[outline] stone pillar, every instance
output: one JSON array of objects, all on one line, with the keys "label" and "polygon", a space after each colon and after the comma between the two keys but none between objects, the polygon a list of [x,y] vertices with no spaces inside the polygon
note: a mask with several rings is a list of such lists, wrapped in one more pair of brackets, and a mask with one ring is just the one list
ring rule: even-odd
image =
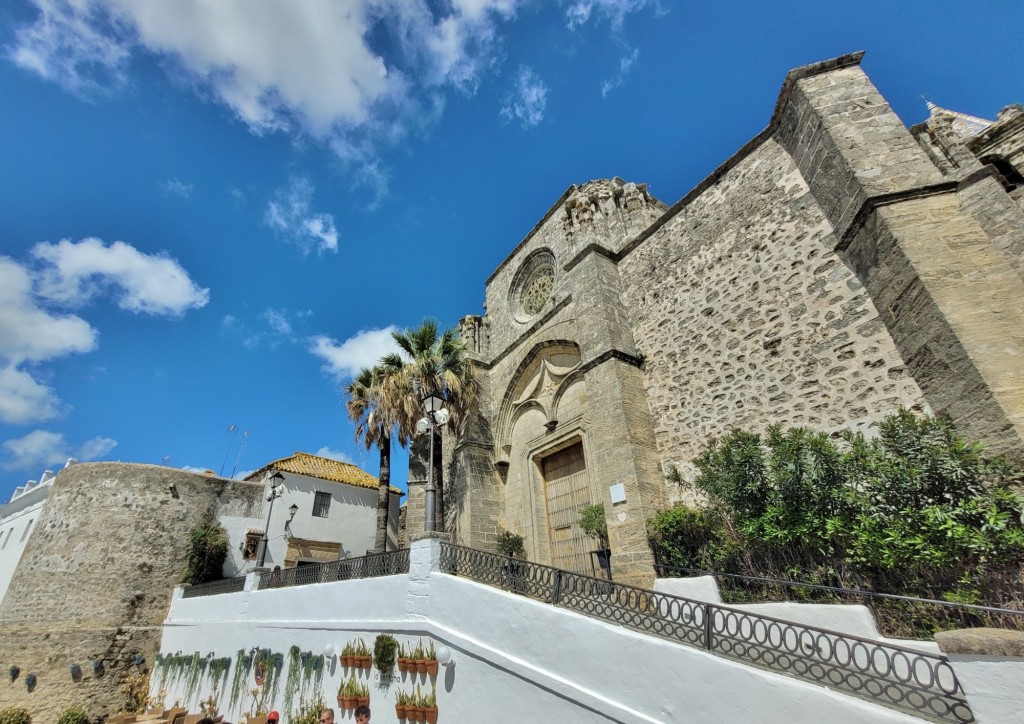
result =
[{"label": "stone pillar", "polygon": [[[776,136],[793,158],[834,229],[838,249],[864,284],[908,367],[933,411],[948,414],[964,436],[984,441],[991,453],[1024,451],[1024,380],[1019,371],[1024,357],[1024,282],[1002,249],[1015,247],[1000,234],[999,244],[967,210],[963,187],[972,181],[950,181],[941,174],[857,65],[859,55],[794,71],[788,80]],[[1019,225],[1011,235],[1024,235]]]}]

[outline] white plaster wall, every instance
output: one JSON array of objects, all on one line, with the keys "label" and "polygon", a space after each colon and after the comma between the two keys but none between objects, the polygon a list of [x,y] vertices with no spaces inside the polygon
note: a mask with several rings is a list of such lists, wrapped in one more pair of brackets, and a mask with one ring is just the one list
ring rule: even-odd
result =
[{"label": "white plaster wall", "polygon": [[1024,721],[1024,658],[953,654],[947,654],[949,659],[968,697],[977,721],[981,724],[999,724]]},{"label": "white plaster wall", "polygon": [[17,566],[30,539],[35,526],[42,513],[51,488],[51,483],[23,493],[13,500],[0,508],[0,602],[4,598]]},{"label": "white plaster wall", "polygon": [[[262,507],[258,517],[250,518],[226,516],[219,519],[229,536],[229,556],[224,565],[224,576],[242,575],[255,568],[256,560],[243,561],[241,550],[248,529],[263,530],[267,523],[267,514],[272,513],[268,529],[268,548],[265,563],[266,567],[283,566],[287,549],[286,524],[290,517],[290,508],[294,503],[299,509],[287,528],[291,536],[311,540],[341,543],[341,557],[362,556],[373,547],[376,529],[377,490],[317,479],[312,477],[283,472],[282,495],[274,501],[272,512],[266,498],[270,490],[269,483],[265,484]],[[396,550],[400,495],[392,493],[390,497],[388,525],[388,550]],[[316,491],[331,493],[332,500],[327,517],[312,516]]]},{"label": "white plaster wall", "polygon": [[[443,669],[436,680],[440,719],[449,722],[596,722],[886,722],[915,721],[907,716],[806,683],[647,636],[459,578],[431,571],[431,549],[413,548],[410,575],[174,600],[165,625],[162,652],[195,651],[233,657],[238,649],[261,646],[286,654],[291,645],[319,652],[327,642],[340,644],[360,636],[369,643],[378,633],[389,632],[409,643],[424,635],[452,648],[455,666]],[[412,679],[408,674],[389,682],[371,674],[371,705],[375,724],[396,722],[393,705],[396,689],[409,690]],[[327,669],[323,684],[325,698],[332,702],[343,672],[336,666]],[[182,684],[168,686],[167,704],[182,696]],[[205,681],[189,706],[210,693]],[[240,719],[238,707],[226,717]]]},{"label": "white plaster wall", "polygon": [[654,590],[660,592],[693,600],[716,604],[722,603],[720,592],[716,580],[713,576],[695,576],[697,577],[663,578],[655,579]]}]

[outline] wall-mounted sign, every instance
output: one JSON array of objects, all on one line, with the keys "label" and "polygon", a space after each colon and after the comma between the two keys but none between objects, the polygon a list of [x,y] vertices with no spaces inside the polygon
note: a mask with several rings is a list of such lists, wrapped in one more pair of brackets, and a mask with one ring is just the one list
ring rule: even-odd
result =
[{"label": "wall-mounted sign", "polygon": [[618,483],[610,486],[610,492],[612,505],[625,502],[626,498],[625,493],[624,484]]}]

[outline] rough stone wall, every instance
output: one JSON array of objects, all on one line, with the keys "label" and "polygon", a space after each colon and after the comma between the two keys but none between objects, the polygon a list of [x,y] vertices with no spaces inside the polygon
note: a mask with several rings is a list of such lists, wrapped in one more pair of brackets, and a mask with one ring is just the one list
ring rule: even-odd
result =
[{"label": "rough stone wall", "polygon": [[[864,430],[899,406],[924,406],[922,395],[903,363],[863,285],[835,253],[831,227],[789,154],[770,137],[623,259],[619,268],[639,350],[645,355],[644,374],[658,448],[666,469],[673,464],[692,480],[691,461],[706,440],[736,427],[761,430],[773,423],[837,431],[850,427]],[[674,483],[666,483],[671,498],[683,494]]]},{"label": "rough stone wall", "polygon": [[[159,647],[160,629],[174,586],[184,574],[189,533],[198,523],[218,513],[249,516],[259,514],[262,487],[169,468],[116,463],[91,463],[72,466],[59,473],[43,515],[29,542],[0,610],[0,659],[22,670],[16,682],[4,676],[0,697],[6,705],[27,706],[37,722],[55,721],[61,710],[83,702],[93,718],[118,711],[123,702],[124,677],[138,671],[133,656],[141,654],[151,663]],[[83,671],[81,681],[72,681],[69,666],[77,662]],[[24,678],[31,673],[37,677],[37,687],[29,693]],[[94,675],[91,661],[103,660],[102,674]]]}]

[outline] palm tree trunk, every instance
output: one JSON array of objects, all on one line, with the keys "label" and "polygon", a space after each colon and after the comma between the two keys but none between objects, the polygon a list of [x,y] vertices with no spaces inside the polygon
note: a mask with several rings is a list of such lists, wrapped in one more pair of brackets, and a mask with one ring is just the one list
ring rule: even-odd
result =
[{"label": "palm tree trunk", "polygon": [[380,458],[376,532],[374,547],[374,553],[384,553],[387,549],[388,520],[390,500],[390,436],[384,435],[378,445]]}]

